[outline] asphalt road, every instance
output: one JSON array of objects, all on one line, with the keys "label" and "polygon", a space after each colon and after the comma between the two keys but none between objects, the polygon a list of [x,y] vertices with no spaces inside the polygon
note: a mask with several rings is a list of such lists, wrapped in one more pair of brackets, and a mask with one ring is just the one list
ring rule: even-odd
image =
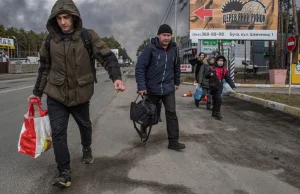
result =
[{"label": "asphalt road", "polygon": [[[144,193],[159,193],[172,194],[176,193],[251,194],[300,194],[300,140],[300,121],[285,114],[233,98],[225,97],[222,111],[225,118],[222,122],[214,120],[202,104],[199,109],[194,106],[192,98],[180,97],[184,93],[195,88],[191,86],[181,86],[176,93],[177,112],[180,123],[180,141],[186,144],[187,148],[179,152],[167,149],[165,118],[163,117],[163,122],[154,127],[148,143],[141,143],[129,119],[130,103],[136,96],[136,85],[133,74],[129,73],[126,77],[127,90],[122,93],[115,93],[110,82],[105,74],[98,75],[100,82],[92,101],[91,110],[92,121],[94,127],[92,148],[95,159],[94,163],[90,165],[81,164],[81,150],[79,132],[74,120],[70,120],[68,138],[71,152],[72,186],[67,189],[60,189],[51,186],[51,181],[57,174],[52,149],[37,159],[33,159],[17,152],[17,143],[22,123],[22,116],[27,110],[26,98],[30,94],[31,88],[11,91],[17,87],[23,88],[32,84],[33,80],[9,84],[10,88],[0,90],[1,107],[0,156],[1,167],[0,186],[0,193],[68,193],[72,194],[93,193],[116,194],[123,193],[137,194]],[[5,86],[0,81],[0,88]]]},{"label": "asphalt road", "polygon": [[[34,159],[22,154],[18,153],[18,141],[23,121],[23,116],[27,111],[27,98],[32,92],[33,87],[36,78],[29,75],[28,76],[20,75],[21,79],[18,79],[17,75],[4,75],[8,79],[0,81],[0,142],[0,193],[29,193],[36,186],[37,180],[47,172],[49,166],[53,166],[54,163],[53,148],[42,157]],[[91,120],[95,123],[104,113],[103,111],[105,106],[107,106],[112,99],[115,92],[113,85],[103,67],[97,72],[98,82],[95,86],[95,93],[94,97],[91,101],[90,108]],[[72,156],[81,154],[80,138],[78,126],[70,115],[70,119],[68,133],[68,140],[70,151]],[[46,107],[45,96],[43,99],[43,107]],[[122,68],[122,70],[127,72],[128,68]]]}]

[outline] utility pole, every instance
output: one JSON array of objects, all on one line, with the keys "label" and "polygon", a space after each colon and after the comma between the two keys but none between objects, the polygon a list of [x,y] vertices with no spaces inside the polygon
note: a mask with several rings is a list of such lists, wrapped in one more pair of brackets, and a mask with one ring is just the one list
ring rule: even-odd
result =
[{"label": "utility pole", "polygon": [[175,31],[174,35],[175,33],[175,42],[177,42],[177,14],[178,4],[178,0],[175,0],[175,28],[174,33]]},{"label": "utility pole", "polygon": [[294,22],[295,36],[298,36],[299,35],[298,26],[297,15],[296,4],[296,0],[292,0],[293,14],[294,18]]}]

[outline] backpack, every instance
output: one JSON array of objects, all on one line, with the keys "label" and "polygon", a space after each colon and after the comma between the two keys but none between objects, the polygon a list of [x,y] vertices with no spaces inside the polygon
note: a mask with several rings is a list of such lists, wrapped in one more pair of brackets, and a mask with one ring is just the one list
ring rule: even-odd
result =
[{"label": "backpack", "polygon": [[[94,78],[94,82],[97,83],[96,71],[95,66],[95,58],[93,56],[93,49],[92,42],[90,34],[89,34],[87,29],[83,28],[83,29],[81,33],[81,37],[83,41],[84,45],[84,46],[87,50],[89,54],[90,58],[90,62],[92,69],[93,76]],[[49,33],[46,37],[45,44],[48,54],[50,60],[50,64],[51,62],[50,47],[51,37]]]},{"label": "backpack", "polygon": [[[141,141],[146,142],[148,139],[150,135],[152,126],[158,122],[157,112],[156,107],[146,96],[140,96],[143,98],[138,103],[136,102],[140,95],[139,94],[134,102],[131,102],[130,113],[130,119],[133,121],[134,127],[139,135],[141,139]],[[143,141],[143,139],[141,131],[137,128],[136,123],[140,124],[140,125],[148,128],[149,126],[149,132],[148,130],[147,136]]]}]

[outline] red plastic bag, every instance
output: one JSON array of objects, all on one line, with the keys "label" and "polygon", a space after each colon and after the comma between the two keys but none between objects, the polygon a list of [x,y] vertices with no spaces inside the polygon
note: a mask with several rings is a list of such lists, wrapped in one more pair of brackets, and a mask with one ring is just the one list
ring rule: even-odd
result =
[{"label": "red plastic bag", "polygon": [[205,95],[202,99],[202,101],[207,102],[207,95]]},{"label": "red plastic bag", "polygon": [[[32,99],[28,107],[28,113],[24,115],[24,121],[20,135],[18,145],[18,150],[19,152],[30,156],[36,158],[46,151],[49,150],[52,144],[52,137],[50,123],[47,110],[42,110],[41,105],[42,103],[37,99]],[[34,105],[37,105],[39,114],[37,117],[35,114]]]}]

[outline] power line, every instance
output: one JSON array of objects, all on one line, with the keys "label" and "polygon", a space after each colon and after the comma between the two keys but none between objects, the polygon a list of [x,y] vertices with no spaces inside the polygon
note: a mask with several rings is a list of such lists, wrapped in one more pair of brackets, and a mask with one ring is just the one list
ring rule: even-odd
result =
[{"label": "power line", "polygon": [[183,2],[182,9],[181,7],[180,12],[184,10],[183,9],[187,6],[188,2],[188,0],[184,1],[186,2]]},{"label": "power line", "polygon": [[171,10],[172,10],[173,4],[174,6],[174,1],[172,0],[172,3],[170,9],[169,8],[168,13],[163,23],[165,23],[168,18],[169,15]]},{"label": "power line", "polygon": [[169,4],[167,8],[161,21],[160,24],[161,25],[164,23],[166,15],[167,15],[168,11],[172,5],[173,1],[174,0],[170,0]]}]

